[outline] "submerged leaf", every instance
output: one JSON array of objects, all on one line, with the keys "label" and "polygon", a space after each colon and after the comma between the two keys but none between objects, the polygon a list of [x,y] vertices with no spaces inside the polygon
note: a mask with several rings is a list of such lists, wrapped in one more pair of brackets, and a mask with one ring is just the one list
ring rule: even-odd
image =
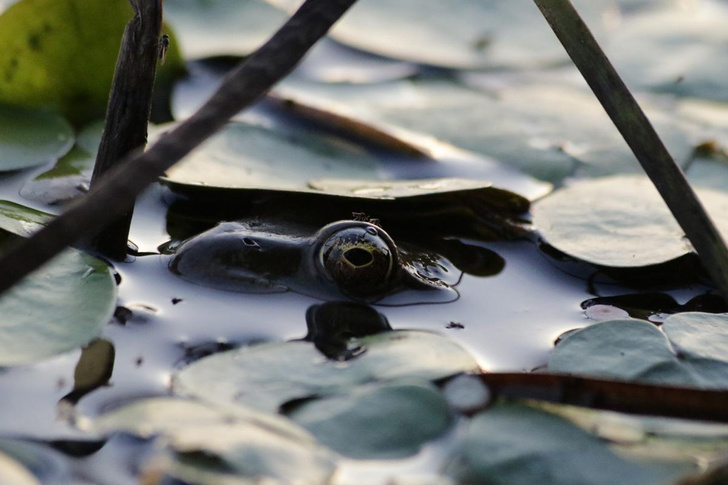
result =
[{"label": "submerged leaf", "polygon": [[452,424],[453,418],[444,397],[434,386],[424,383],[408,383],[397,382],[386,384],[361,387],[345,394],[304,402],[287,415],[294,421],[310,431],[319,441],[340,454],[357,459],[390,459],[407,457],[416,454],[425,443],[442,435]]},{"label": "submerged leaf", "polygon": [[[674,218],[650,181],[646,177],[634,176],[616,176],[580,182],[558,191],[534,204],[532,209],[534,226],[538,229],[545,242],[571,257],[596,265],[621,268],[642,267],[669,262],[692,252],[692,247]],[[698,195],[720,231],[728,235],[728,195],[707,189],[698,191]]]},{"label": "submerged leaf", "polygon": [[[257,481],[273,480],[277,483],[293,483],[297,482],[317,484],[328,483],[336,467],[334,456],[318,444],[307,432],[290,421],[278,416],[263,413],[238,406],[234,408],[215,408],[193,401],[168,398],[156,398],[136,402],[105,414],[91,423],[92,430],[105,434],[117,431],[123,431],[144,437],[163,436],[169,441],[169,446],[177,455],[178,464],[172,466],[172,473],[181,477],[220,473],[221,477],[253,479]],[[195,466],[195,456],[206,456],[208,460],[202,460]]]},{"label": "submerged leaf", "polygon": [[215,402],[236,402],[262,409],[275,410],[283,404],[294,399],[341,392],[361,384],[398,379],[437,379],[461,372],[477,370],[479,365],[463,348],[448,339],[433,333],[418,331],[394,331],[357,339],[350,339],[349,348],[358,348],[357,357],[344,362],[329,360],[311,343],[303,341],[262,344],[213,355],[192,364],[178,373],[175,378],[175,391]]},{"label": "submerged leaf", "polygon": [[[73,144],[74,137],[72,128],[64,118],[50,111],[26,109],[17,107],[0,105],[0,171],[8,171],[22,169],[51,162],[66,154]],[[3,93],[0,88],[0,98]]]},{"label": "submerged leaf", "polygon": [[683,313],[669,316],[663,324],[662,331],[652,324],[638,320],[617,320],[601,322],[571,334],[557,345],[550,355],[548,367],[549,371],[594,376],[599,376],[659,384],[723,389],[728,388],[728,316],[699,313]]}]

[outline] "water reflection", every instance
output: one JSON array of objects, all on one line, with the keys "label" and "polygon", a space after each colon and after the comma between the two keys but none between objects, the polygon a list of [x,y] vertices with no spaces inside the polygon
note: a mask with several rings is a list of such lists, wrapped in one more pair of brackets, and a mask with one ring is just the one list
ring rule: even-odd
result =
[{"label": "water reflection", "polygon": [[306,321],[308,332],[304,340],[311,342],[329,359],[343,361],[351,359],[361,354],[364,350],[359,346],[351,343],[351,339],[363,337],[392,330],[387,318],[368,305],[351,302],[327,302],[309,307],[306,313]]}]

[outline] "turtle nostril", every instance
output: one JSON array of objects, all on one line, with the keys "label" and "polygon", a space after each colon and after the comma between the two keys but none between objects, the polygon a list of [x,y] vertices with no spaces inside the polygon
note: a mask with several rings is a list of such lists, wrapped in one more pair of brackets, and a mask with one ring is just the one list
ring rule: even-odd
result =
[{"label": "turtle nostril", "polygon": [[344,258],[350,263],[354,266],[359,267],[364,266],[369,264],[374,260],[373,256],[370,252],[360,248],[354,248],[347,250],[344,254]]}]

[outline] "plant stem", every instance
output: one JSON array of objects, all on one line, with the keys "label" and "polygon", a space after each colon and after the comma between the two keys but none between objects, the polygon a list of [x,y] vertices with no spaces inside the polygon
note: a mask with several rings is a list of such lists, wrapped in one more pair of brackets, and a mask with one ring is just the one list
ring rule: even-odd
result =
[{"label": "plant stem", "polygon": [[627,413],[723,422],[728,422],[728,393],[722,391],[665,386],[558,374],[520,373],[484,373],[477,376],[486,385],[495,398],[535,400]]},{"label": "plant stem", "polygon": [[[106,173],[122,161],[124,157],[134,150],[145,147],[147,139],[147,129],[157,64],[162,23],[162,0],[129,0],[135,14],[125,29],[116,67],[107,110],[105,126],[98,152],[91,181],[91,188],[95,187]],[[104,229],[91,239],[91,248],[112,259],[123,260],[127,252],[127,241],[133,213],[133,200],[128,202],[121,216],[110,222]]]},{"label": "plant stem", "polygon": [[232,116],[258,99],[289,72],[356,0],[307,0],[271,39],[228,75],[218,90],[194,115],[162,137],[145,152],[136,151],[124,158],[119,165],[106,174],[84,198],[76,202],[63,214],[50,222],[46,227],[4,253],[0,261],[0,292],[4,291],[85,235],[94,234],[113,218],[123,213],[132,201],[170,167],[225,125]]},{"label": "plant stem", "polygon": [[697,252],[703,265],[723,298],[728,300],[728,248],[680,169],[668,152],[642,110],[601,49],[593,36],[569,0],[534,0],[574,63],[631,149]]}]

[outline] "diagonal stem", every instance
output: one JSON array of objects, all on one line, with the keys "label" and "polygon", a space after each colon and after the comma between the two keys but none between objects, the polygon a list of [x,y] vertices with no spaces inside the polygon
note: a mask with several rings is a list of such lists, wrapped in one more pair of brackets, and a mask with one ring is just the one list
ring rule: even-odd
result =
[{"label": "diagonal stem", "polygon": [[670,155],[647,118],[626,86],[569,0],[534,0],[576,66],[633,152],[694,247],[703,265],[722,296],[728,301],[728,248],[680,169]]}]

